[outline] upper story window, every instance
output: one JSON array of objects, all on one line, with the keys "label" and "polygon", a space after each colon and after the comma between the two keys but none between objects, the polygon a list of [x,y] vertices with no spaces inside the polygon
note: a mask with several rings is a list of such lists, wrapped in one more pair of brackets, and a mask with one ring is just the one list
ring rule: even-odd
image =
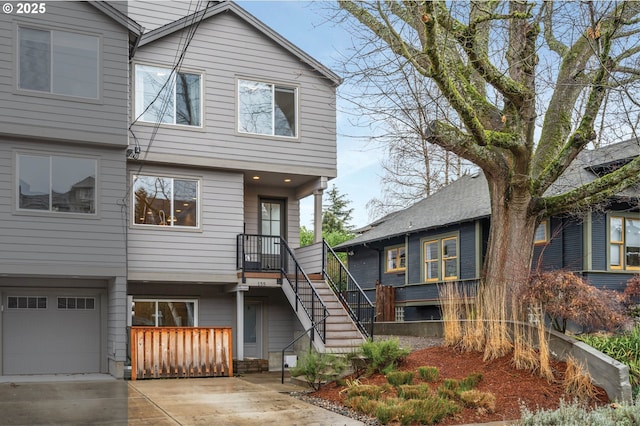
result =
[{"label": "upper story window", "polygon": [[173,72],[172,69],[138,64],[135,68],[135,118],[144,122],[159,123],[177,125],[194,126],[198,127],[202,125],[202,74],[182,72]]},{"label": "upper story window", "polygon": [[85,158],[50,155],[34,155],[18,154],[17,159],[18,209],[57,212],[95,214],[96,210],[96,188],[97,160]]},{"label": "upper story window", "polygon": [[535,232],[534,239],[534,244],[543,244],[547,243],[549,239],[548,236],[548,220],[543,220],[537,227]]},{"label": "upper story window", "polygon": [[19,49],[18,88],[22,89],[55,94],[94,99],[99,98],[99,40],[97,36],[54,30],[47,30],[24,27],[18,27]]},{"label": "upper story window", "polygon": [[423,243],[424,261],[424,277],[426,282],[432,282],[454,280],[459,278],[459,269],[458,236],[450,236],[426,241]]},{"label": "upper story window", "polygon": [[275,136],[297,137],[297,88],[289,87],[262,82],[246,80],[238,80],[238,132]]},{"label": "upper story window", "polygon": [[400,272],[406,270],[406,252],[404,246],[399,246],[386,249],[386,265],[385,272]]},{"label": "upper story window", "polygon": [[194,179],[184,179],[180,178],[134,175],[134,224],[147,225],[178,227],[191,227],[196,229],[199,225],[198,221],[199,199],[199,181]]},{"label": "upper story window", "polygon": [[611,269],[624,270],[640,270],[640,219],[636,219],[625,217],[610,216],[609,221],[610,228],[609,231],[610,238],[609,263]]}]

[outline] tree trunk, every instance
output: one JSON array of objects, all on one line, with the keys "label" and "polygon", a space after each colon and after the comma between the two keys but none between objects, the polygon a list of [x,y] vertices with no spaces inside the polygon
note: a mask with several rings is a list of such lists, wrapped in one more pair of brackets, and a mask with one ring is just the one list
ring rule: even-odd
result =
[{"label": "tree trunk", "polygon": [[516,186],[514,182],[488,177],[492,207],[491,226],[480,295],[486,317],[486,338],[485,359],[492,359],[506,354],[511,348],[511,344],[506,321],[511,319],[509,309],[516,301],[512,296],[517,295],[522,287],[527,285],[533,251],[533,244],[536,225],[536,217],[530,215],[529,210],[531,196],[525,185]]}]

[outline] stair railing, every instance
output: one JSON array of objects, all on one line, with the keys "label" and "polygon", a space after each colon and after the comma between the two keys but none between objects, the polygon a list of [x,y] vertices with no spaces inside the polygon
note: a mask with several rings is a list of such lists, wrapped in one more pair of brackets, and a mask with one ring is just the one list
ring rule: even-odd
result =
[{"label": "stair railing", "polygon": [[322,300],[313,286],[310,279],[299,264],[292,251],[284,239],[281,239],[280,243],[282,259],[281,272],[283,279],[283,285],[290,285],[295,295],[296,299],[294,308],[297,313],[301,307],[306,314],[311,323],[313,329],[315,333],[311,333],[310,338],[312,342],[316,334],[320,338],[323,343],[326,343],[326,318],[329,316],[327,307]]},{"label": "stair railing", "polygon": [[323,264],[322,268],[323,276],[361,332],[368,338],[373,338],[373,328],[375,317],[375,307],[335,252],[324,239],[323,241]]}]

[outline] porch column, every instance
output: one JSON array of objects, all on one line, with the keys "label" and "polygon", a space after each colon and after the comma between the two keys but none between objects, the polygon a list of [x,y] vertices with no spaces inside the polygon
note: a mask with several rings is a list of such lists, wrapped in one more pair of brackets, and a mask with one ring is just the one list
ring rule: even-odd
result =
[{"label": "porch column", "polygon": [[323,189],[313,191],[314,199],[314,243],[318,243],[322,242],[322,201]]},{"label": "porch column", "polygon": [[237,340],[236,345],[236,356],[237,360],[243,360],[244,356],[244,292],[239,287],[236,291],[237,310],[236,331],[236,336]]}]

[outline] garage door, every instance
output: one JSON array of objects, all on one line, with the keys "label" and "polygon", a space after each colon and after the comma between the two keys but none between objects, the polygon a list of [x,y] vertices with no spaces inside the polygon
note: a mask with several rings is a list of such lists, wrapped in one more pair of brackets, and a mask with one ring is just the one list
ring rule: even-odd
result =
[{"label": "garage door", "polygon": [[48,289],[44,291],[24,293],[4,293],[4,306],[2,326],[3,375],[22,374],[96,373],[100,371],[100,306],[98,294],[69,294],[62,291],[54,291]]}]

